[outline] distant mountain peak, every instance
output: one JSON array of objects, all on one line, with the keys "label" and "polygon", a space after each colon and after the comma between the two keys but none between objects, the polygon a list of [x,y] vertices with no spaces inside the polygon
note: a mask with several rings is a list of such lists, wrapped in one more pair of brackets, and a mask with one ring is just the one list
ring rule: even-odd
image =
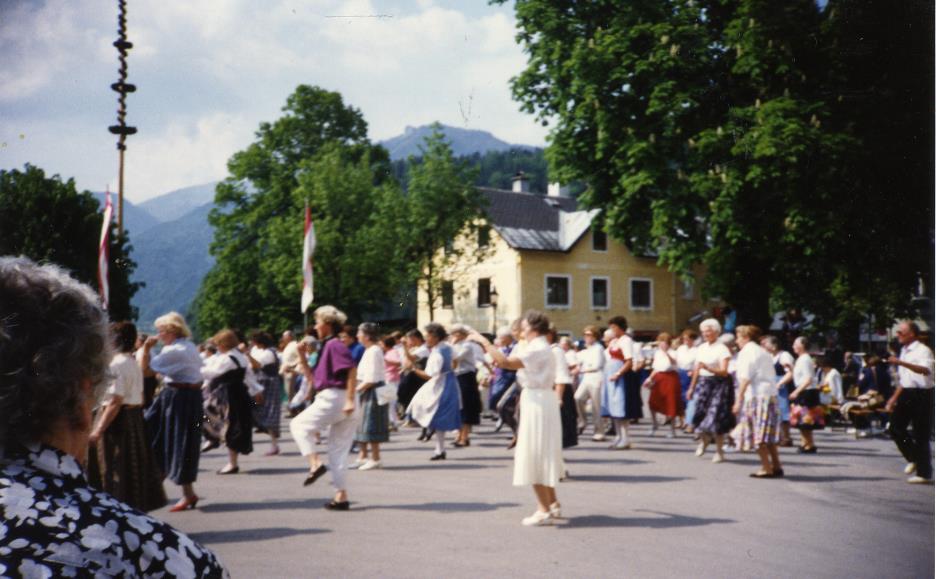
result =
[{"label": "distant mountain peak", "polygon": [[[535,149],[535,147],[511,144],[499,139],[489,132],[483,130],[462,128],[445,125],[440,125],[441,130],[451,145],[453,152],[456,156],[464,156],[478,153],[482,154],[492,151],[505,151],[513,148],[528,149]],[[403,134],[380,142],[388,151],[392,160],[406,159],[410,156],[420,156],[425,138],[431,135],[433,130],[433,125],[426,125],[415,127],[407,125],[404,130]]]}]

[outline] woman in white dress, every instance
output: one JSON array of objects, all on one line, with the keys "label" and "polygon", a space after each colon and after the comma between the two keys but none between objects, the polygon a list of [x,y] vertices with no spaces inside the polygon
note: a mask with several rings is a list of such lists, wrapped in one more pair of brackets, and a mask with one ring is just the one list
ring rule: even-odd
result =
[{"label": "woman in white dress", "polygon": [[556,376],[555,358],[545,336],[549,328],[549,320],[544,314],[531,310],[524,315],[522,325],[525,342],[521,344],[507,357],[488,340],[476,332],[471,333],[471,339],[482,345],[498,366],[517,371],[517,379],[522,389],[520,404],[520,418],[515,456],[513,482],[515,486],[532,485],[537,499],[538,510],[521,521],[524,526],[537,526],[547,524],[553,519],[561,516],[560,504],[557,499],[555,489],[563,473],[562,442],[562,432],[559,403],[554,388]]}]

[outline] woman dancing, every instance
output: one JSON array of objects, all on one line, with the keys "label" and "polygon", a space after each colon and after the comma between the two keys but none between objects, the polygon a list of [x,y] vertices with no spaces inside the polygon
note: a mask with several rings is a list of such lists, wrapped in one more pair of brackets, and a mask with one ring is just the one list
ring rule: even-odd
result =
[{"label": "woman dancing", "polygon": [[476,332],[471,333],[471,339],[482,345],[498,366],[518,371],[517,379],[522,389],[520,400],[520,419],[514,465],[513,485],[518,486],[532,485],[536,495],[538,508],[532,515],[521,520],[524,526],[537,526],[544,525],[561,516],[561,507],[556,496],[555,487],[563,474],[562,441],[562,429],[558,399],[553,389],[556,379],[555,357],[545,337],[549,329],[549,320],[544,314],[531,310],[524,315],[522,325],[525,341],[515,349],[509,358],[505,356],[485,338]]}]

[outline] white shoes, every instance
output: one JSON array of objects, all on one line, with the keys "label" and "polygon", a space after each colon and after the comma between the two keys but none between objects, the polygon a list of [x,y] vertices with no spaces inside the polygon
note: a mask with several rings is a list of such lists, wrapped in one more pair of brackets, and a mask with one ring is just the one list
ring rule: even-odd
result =
[{"label": "white shoes", "polygon": [[911,462],[907,464],[904,470],[905,475],[910,475],[914,474],[916,470],[916,464]]},{"label": "white shoes", "polygon": [[712,462],[716,464],[721,463],[725,461],[725,456],[721,453],[716,453],[712,460]]},{"label": "white shoes", "polygon": [[666,440],[667,439],[672,439],[676,438],[676,434],[674,432],[670,432],[665,435]]},{"label": "white shoes", "polygon": [[606,440],[606,439],[605,435],[601,434],[595,434],[592,438],[593,441],[597,442],[601,442]]},{"label": "white shoes", "polygon": [[551,511],[540,511],[538,510],[530,516],[523,519],[521,524],[524,526],[541,526],[549,524],[552,520],[552,516]]},{"label": "white shoes", "polygon": [[610,446],[610,449],[615,450],[628,450],[632,448],[631,444],[629,442],[619,441],[614,444]]},{"label": "white shoes", "polygon": [[651,427],[649,434],[650,437],[655,437],[657,432],[657,427]]},{"label": "white shoes", "polygon": [[380,469],[382,466],[382,462],[374,460],[368,460],[359,466],[358,470],[363,471],[375,469]]},{"label": "white shoes", "polygon": [[559,502],[555,502],[550,505],[549,512],[550,516],[555,519],[561,518],[561,506]]},{"label": "white shoes", "polygon": [[703,456],[706,450],[707,445],[705,442],[701,442],[698,446],[695,452],[695,456],[699,457]]},{"label": "white shoes", "polygon": [[347,467],[349,470],[354,469],[358,469],[368,462],[370,461],[363,461],[359,459],[358,459],[348,465]]},{"label": "white shoes", "polygon": [[907,479],[907,484],[930,484],[934,483],[932,479],[927,479],[923,477],[919,476],[914,476]]}]

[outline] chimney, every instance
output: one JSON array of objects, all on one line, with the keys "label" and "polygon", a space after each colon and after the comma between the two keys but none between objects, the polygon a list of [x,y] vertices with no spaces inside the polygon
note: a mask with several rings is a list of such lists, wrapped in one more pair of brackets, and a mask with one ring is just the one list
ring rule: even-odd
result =
[{"label": "chimney", "polygon": [[547,193],[547,197],[570,197],[570,188],[566,185],[562,185],[557,182],[552,182],[548,184]]},{"label": "chimney", "polygon": [[512,191],[516,193],[529,193],[529,181],[524,172],[522,171],[518,171],[513,178]]}]

